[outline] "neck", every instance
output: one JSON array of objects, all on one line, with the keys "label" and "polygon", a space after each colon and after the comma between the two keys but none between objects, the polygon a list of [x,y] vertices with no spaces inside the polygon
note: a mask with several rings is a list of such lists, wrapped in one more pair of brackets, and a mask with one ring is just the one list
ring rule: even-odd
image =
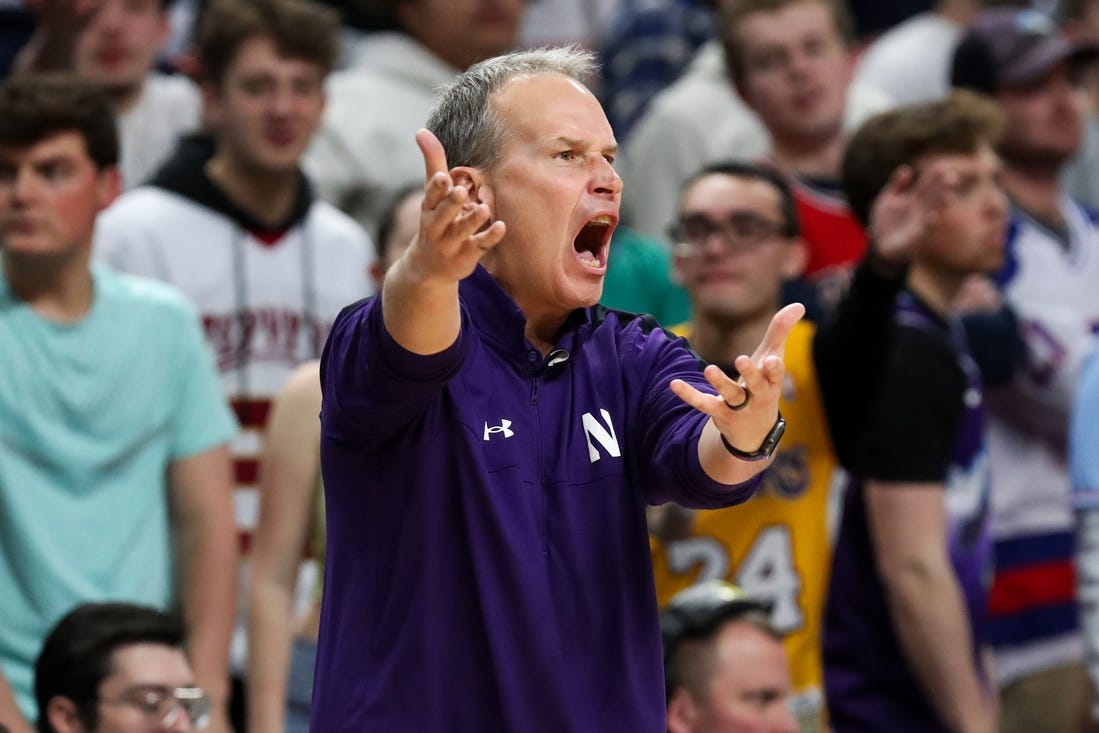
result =
[{"label": "neck", "polygon": [[819,141],[794,140],[774,138],[772,158],[783,168],[799,176],[835,179],[839,178],[846,139],[843,134],[837,134],[825,140]]},{"label": "neck", "polygon": [[77,322],[90,311],[94,297],[94,285],[88,265],[88,253],[81,255],[58,266],[57,260],[43,261],[32,258],[3,257],[2,264],[9,287],[15,298],[27,304],[37,315],[48,320],[66,323]]},{"label": "neck", "polygon": [[[738,355],[751,354],[764,337],[770,321],[766,314],[749,318],[736,323],[715,317],[695,308],[695,314],[691,324],[690,342],[695,351],[707,362],[732,365]],[[772,311],[777,309],[777,303]]]},{"label": "neck", "polygon": [[945,318],[951,313],[953,302],[967,276],[934,271],[918,263],[914,263],[911,267],[907,282],[907,287],[929,306],[935,313]]},{"label": "neck", "polygon": [[1024,210],[1042,220],[1054,223],[1063,223],[1063,218],[1060,210],[1061,192],[1057,171],[1025,171],[1006,165],[1003,172],[1005,189],[1013,201]]},{"label": "neck", "polygon": [[206,174],[218,184],[231,200],[259,222],[274,227],[285,221],[292,211],[300,180],[297,169],[274,172],[247,166],[219,151],[206,164]]},{"label": "neck", "polygon": [[554,347],[557,336],[568,315],[552,314],[534,314],[524,310],[526,317],[526,327],[524,333],[526,339],[546,357]]},{"label": "neck", "polygon": [[977,3],[972,0],[940,0],[935,7],[935,13],[953,22],[959,26],[968,26],[975,18],[978,13],[979,8]]}]

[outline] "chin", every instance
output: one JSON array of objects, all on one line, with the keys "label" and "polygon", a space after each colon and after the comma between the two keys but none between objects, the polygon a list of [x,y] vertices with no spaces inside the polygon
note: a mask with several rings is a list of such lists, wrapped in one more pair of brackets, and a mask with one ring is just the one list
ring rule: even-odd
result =
[{"label": "chin", "polygon": [[274,176],[282,176],[293,172],[297,170],[299,158],[297,155],[290,155],[281,153],[265,155],[261,154],[256,156],[254,163],[256,169],[266,172]]},{"label": "chin", "polygon": [[599,302],[603,292],[603,279],[600,275],[597,282],[570,283],[561,301],[568,305],[569,310],[590,307]]}]

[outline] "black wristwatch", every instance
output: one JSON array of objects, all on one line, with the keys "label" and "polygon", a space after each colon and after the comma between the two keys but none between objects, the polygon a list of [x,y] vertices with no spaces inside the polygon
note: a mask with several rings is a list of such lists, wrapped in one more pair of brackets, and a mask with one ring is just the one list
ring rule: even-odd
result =
[{"label": "black wristwatch", "polygon": [[723,434],[719,433],[722,442],[727,451],[736,458],[747,461],[757,461],[769,459],[776,449],[786,429],[786,422],[779,410],[776,422],[761,444],[760,448],[752,452],[746,452],[738,449],[731,445]]}]

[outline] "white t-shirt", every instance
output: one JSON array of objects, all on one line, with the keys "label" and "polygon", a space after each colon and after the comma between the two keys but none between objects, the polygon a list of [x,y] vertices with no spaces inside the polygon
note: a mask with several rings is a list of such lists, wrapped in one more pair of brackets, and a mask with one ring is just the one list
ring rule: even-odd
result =
[{"label": "white t-shirt", "polygon": [[899,104],[912,104],[935,100],[945,96],[950,90],[949,74],[954,50],[964,28],[943,16],[929,11],[915,16],[901,23],[882,35],[864,51],[856,69],[855,82],[876,88],[892,97]]}]

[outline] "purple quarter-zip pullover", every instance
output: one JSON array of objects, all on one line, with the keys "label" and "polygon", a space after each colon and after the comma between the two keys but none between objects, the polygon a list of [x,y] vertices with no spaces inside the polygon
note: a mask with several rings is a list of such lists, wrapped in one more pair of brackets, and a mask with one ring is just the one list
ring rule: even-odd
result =
[{"label": "purple quarter-zip pullover", "polygon": [[524,339],[524,313],[481,267],[459,285],[463,324],[457,343],[438,355],[418,356],[401,348],[384,329],[380,297],[350,307],[337,319],[323,357],[322,463],[327,505],[328,551],[311,723],[313,733],[664,733],[662,656],[644,510],[646,504],[675,501],[689,507],[716,508],[744,501],[756,489],[759,477],[734,487],[712,481],[701,468],[696,444],[707,417],[680,401],[667,386],[676,376],[712,393],[696,355],[650,320],[595,307],[573,312],[547,358]]}]

